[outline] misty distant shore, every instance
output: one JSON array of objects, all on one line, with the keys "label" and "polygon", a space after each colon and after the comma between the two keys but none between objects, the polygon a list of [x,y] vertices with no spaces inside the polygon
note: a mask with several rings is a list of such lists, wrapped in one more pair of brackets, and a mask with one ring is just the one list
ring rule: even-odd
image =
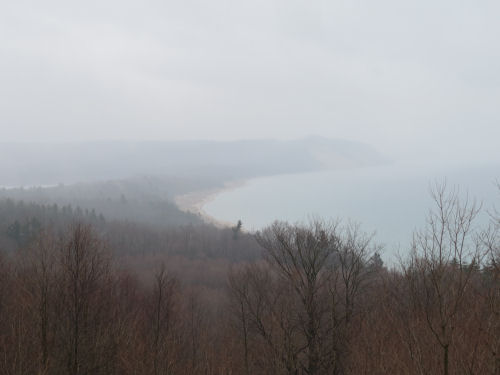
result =
[{"label": "misty distant shore", "polygon": [[[384,157],[372,147],[363,143],[317,137],[311,137],[290,141],[265,140],[219,141],[168,141],[118,142],[44,143],[0,143],[0,186],[40,186],[122,179],[140,176],[158,176],[176,178],[181,184],[183,179],[193,183],[193,188],[210,188],[228,181],[275,174],[304,172],[326,168],[353,167],[384,162]],[[191,187],[183,187],[184,193]]]}]

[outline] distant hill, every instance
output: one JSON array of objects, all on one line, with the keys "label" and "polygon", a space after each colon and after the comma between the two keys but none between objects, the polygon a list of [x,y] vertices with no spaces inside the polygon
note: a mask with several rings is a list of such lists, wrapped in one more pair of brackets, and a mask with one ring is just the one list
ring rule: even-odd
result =
[{"label": "distant hill", "polygon": [[202,188],[219,184],[223,181],[266,175],[310,171],[328,167],[352,167],[384,162],[384,158],[371,146],[356,142],[315,137],[290,141],[266,140],[222,141],[152,141],[134,142],[114,141],[69,143],[0,143],[0,186],[33,186],[129,178],[135,176],[169,176],[171,181],[175,180],[183,192],[189,184],[203,184]]}]

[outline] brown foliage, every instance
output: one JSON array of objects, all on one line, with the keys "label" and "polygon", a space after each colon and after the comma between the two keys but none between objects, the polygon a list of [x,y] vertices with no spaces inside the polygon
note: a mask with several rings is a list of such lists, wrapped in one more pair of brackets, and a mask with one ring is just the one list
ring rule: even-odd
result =
[{"label": "brown foliage", "polygon": [[[436,209],[430,215],[426,228],[416,234],[411,253],[397,269],[387,270],[373,254],[378,250],[373,241],[356,226],[315,221],[307,225],[293,225],[278,222],[258,233],[255,238],[265,253],[259,259],[230,255],[233,246],[250,247],[255,239],[233,239],[230,232],[222,235],[220,252],[213,232],[199,233],[195,243],[186,228],[164,235],[163,239],[200,252],[206,244],[216,256],[196,256],[172,250],[142,253],[126,251],[116,258],[111,255],[106,241],[88,226],[79,223],[60,236],[44,231],[33,244],[12,256],[0,254],[0,374],[387,374],[498,374],[500,370],[500,327],[499,228],[497,217],[489,230],[475,230],[473,224],[478,208],[470,202],[459,200],[457,195],[440,188],[435,193]],[[140,227],[132,227],[124,238],[147,240],[148,231],[140,235]]]}]

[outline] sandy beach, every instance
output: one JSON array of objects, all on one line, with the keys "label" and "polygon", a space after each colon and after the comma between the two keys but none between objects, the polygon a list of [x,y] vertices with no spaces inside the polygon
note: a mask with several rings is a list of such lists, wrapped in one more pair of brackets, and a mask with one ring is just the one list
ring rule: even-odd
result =
[{"label": "sandy beach", "polygon": [[180,210],[198,215],[207,223],[212,224],[220,228],[229,227],[236,225],[236,223],[226,222],[217,219],[206,213],[203,208],[206,204],[214,200],[219,194],[236,189],[245,185],[248,181],[244,180],[237,180],[235,181],[226,182],[223,187],[196,191],[185,194],[179,195],[174,198],[174,201]]}]

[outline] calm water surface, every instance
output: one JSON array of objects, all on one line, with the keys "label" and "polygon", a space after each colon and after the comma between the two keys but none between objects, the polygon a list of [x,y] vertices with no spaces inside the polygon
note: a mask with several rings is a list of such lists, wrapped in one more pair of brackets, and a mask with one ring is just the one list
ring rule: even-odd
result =
[{"label": "calm water surface", "polygon": [[[500,207],[500,194],[494,183],[500,179],[500,165],[487,165],[463,167],[457,166],[452,167],[418,166],[392,164],[382,166],[343,170],[332,170],[301,174],[285,175],[253,179],[244,186],[235,190],[224,192],[203,207],[209,215],[223,221],[236,223],[240,218],[246,230],[257,230],[277,219],[293,222],[304,221],[314,216],[329,219],[341,218],[353,220],[361,223],[363,229],[368,232],[376,232],[375,239],[384,246],[384,259],[392,263],[397,252],[406,253],[414,230],[423,226],[428,212],[433,206],[429,191],[432,184],[446,180],[448,187],[460,186],[460,191],[483,202],[483,206],[489,209],[495,204]],[[488,221],[488,215],[484,212],[477,223],[484,226]]]}]

